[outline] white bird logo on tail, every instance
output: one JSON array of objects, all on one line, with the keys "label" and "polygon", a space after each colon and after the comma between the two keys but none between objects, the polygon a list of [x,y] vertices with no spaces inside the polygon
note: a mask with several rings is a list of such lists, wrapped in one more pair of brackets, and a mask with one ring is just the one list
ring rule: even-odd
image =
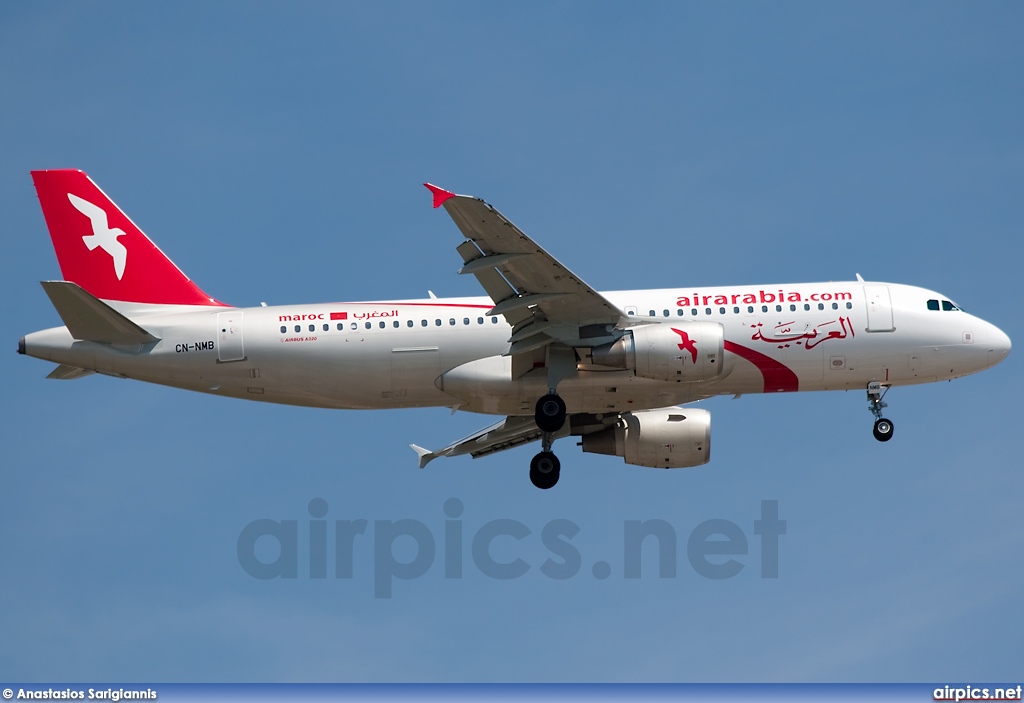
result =
[{"label": "white bird logo on tail", "polygon": [[125,233],[122,229],[109,227],[107,213],[101,208],[75,195],[68,193],[68,198],[73,206],[90,219],[93,231],[93,235],[86,235],[81,238],[90,251],[101,248],[112,257],[117,278],[121,280],[126,265],[127,251],[125,246],[116,239]]}]

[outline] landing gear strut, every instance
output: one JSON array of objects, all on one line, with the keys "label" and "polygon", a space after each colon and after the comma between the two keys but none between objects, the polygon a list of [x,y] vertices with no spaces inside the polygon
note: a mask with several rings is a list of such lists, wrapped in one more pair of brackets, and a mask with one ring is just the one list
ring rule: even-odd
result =
[{"label": "landing gear strut", "polygon": [[873,429],[873,435],[875,439],[881,442],[885,442],[891,439],[893,434],[893,423],[889,420],[882,417],[882,409],[888,406],[883,400],[888,390],[888,387],[883,388],[879,382],[870,382],[867,388],[867,395],[869,403],[869,409],[876,419]]},{"label": "landing gear strut", "polygon": [[557,393],[559,383],[577,373],[578,358],[573,348],[560,344],[547,345],[545,362],[548,393],[539,399],[535,407],[535,423],[542,433],[542,451],[531,460],[530,477],[533,484],[540,489],[548,489],[554,486],[559,478],[560,462],[551,450],[553,441],[565,424],[567,416],[566,404]]},{"label": "landing gear strut", "polygon": [[558,482],[560,470],[560,462],[551,449],[554,438],[553,434],[562,428],[566,419],[566,406],[563,400],[551,389],[549,393],[538,400],[535,411],[535,421],[539,429],[544,433],[542,439],[542,451],[532,459],[530,467],[530,479],[534,486],[541,489],[549,489]]}]

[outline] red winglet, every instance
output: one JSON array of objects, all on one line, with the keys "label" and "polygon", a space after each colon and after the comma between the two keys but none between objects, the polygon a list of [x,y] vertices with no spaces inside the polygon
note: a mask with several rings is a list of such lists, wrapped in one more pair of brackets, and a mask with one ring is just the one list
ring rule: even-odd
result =
[{"label": "red winglet", "polygon": [[429,183],[423,183],[433,194],[433,205],[434,209],[439,207],[450,198],[455,197],[455,194],[433,185]]}]

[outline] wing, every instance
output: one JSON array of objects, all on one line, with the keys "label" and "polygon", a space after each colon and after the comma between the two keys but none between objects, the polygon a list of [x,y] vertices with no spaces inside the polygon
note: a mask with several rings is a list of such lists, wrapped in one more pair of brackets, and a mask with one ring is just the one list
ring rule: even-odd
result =
[{"label": "wing", "polygon": [[[519,416],[509,416],[492,425],[436,451],[431,451],[413,444],[409,446],[419,455],[419,467],[423,468],[433,459],[444,456],[455,456],[469,454],[476,458],[508,449],[540,439],[543,434],[531,417]],[[566,422],[562,430],[555,434],[555,438],[568,435],[570,423]]]},{"label": "wing", "polygon": [[107,214],[103,209],[75,195],[68,193],[68,198],[74,207],[91,220],[94,234],[105,231],[109,229]]},{"label": "wing", "polygon": [[451,193],[430,184],[424,184],[434,193],[434,207],[443,206],[467,240],[457,248],[465,264],[458,273],[475,275],[495,304],[489,314],[504,316],[514,329],[508,353],[515,357],[545,347],[555,340],[571,347],[585,337],[590,345],[608,332],[605,326],[618,324],[625,316],[623,312],[538,245],[491,206],[479,199]]}]

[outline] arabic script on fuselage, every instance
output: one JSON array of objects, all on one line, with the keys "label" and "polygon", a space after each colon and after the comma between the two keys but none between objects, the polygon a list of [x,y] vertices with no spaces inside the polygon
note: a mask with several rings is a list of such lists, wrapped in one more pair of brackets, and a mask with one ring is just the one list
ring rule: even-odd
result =
[{"label": "arabic script on fuselage", "polygon": [[827,340],[842,339],[855,336],[850,317],[841,317],[837,319],[821,323],[812,328],[808,323],[802,331],[794,331],[795,321],[780,323],[768,331],[761,322],[750,325],[755,331],[750,339],[776,344],[779,349],[787,348],[792,345],[801,346],[809,350]]}]

